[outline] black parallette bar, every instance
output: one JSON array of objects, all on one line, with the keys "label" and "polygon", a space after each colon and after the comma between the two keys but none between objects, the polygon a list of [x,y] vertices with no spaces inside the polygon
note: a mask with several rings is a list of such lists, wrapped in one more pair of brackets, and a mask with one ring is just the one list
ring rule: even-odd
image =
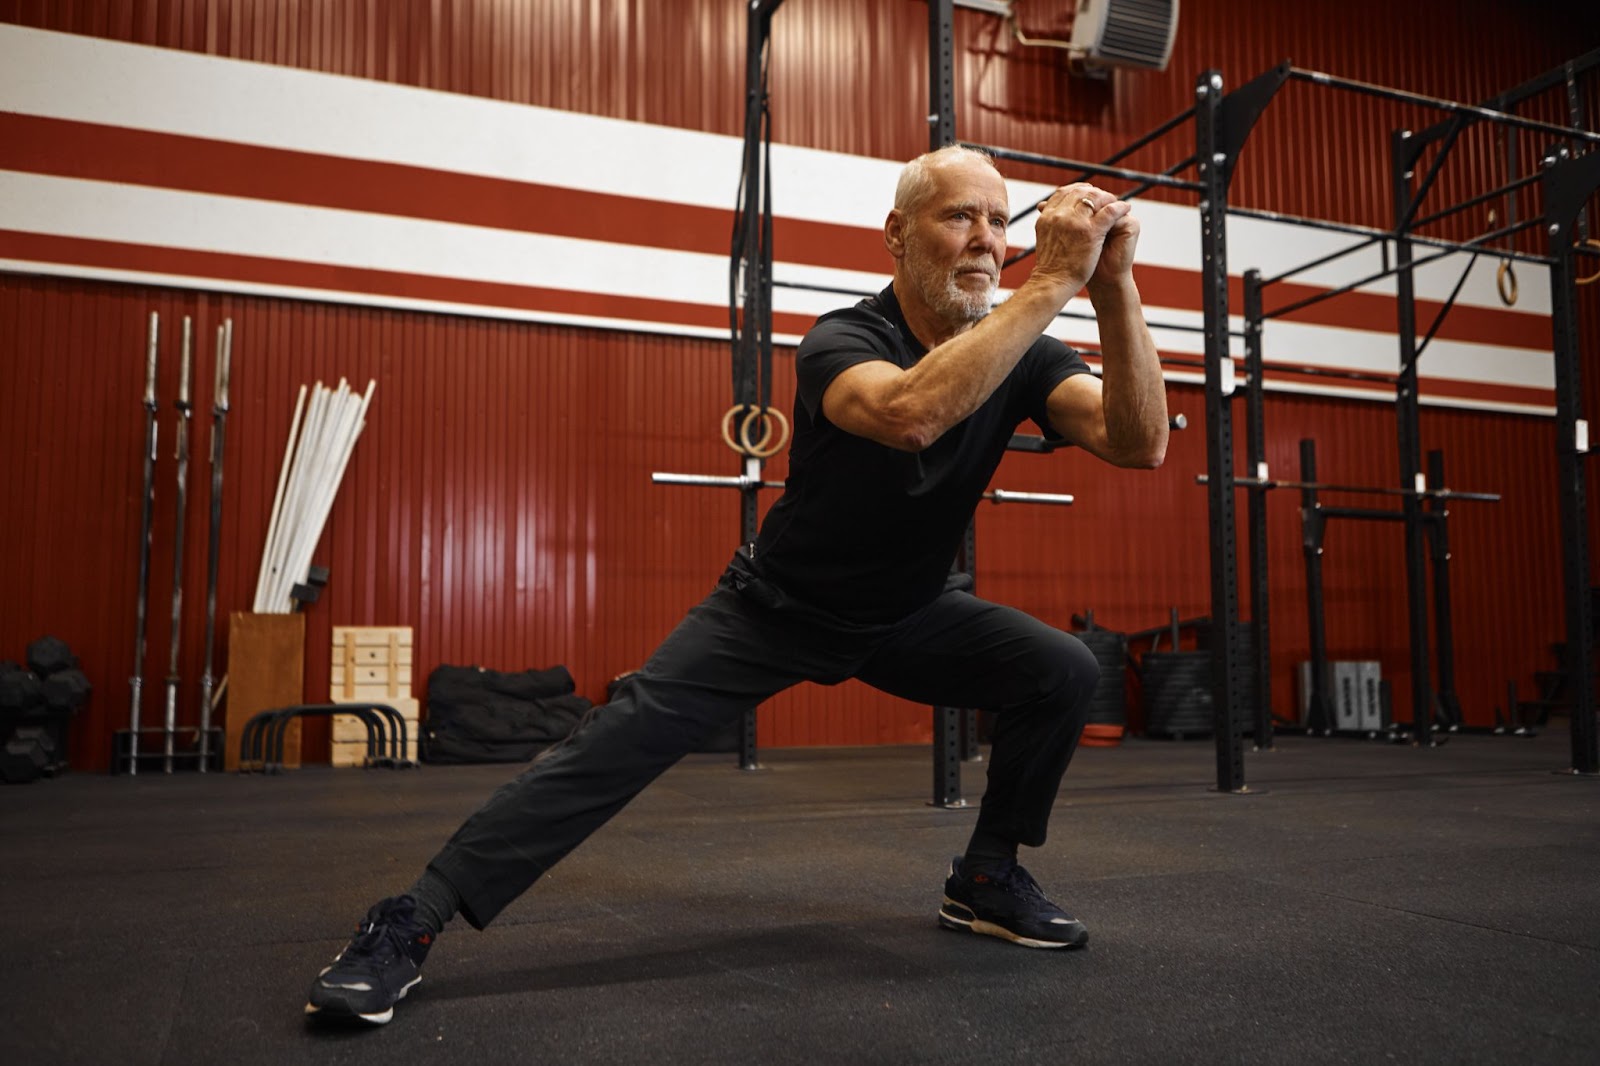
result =
[{"label": "black parallette bar", "polygon": [[1203,187],[1200,183],[1185,181],[1161,175],[1092,163],[1006,149],[970,142],[961,142],[964,147],[985,152],[1000,159],[1070,170],[1078,170],[1087,174],[1114,177],[1192,191],[1201,191]]},{"label": "black parallette bar", "polygon": [[1600,143],[1600,133],[1577,130],[1492,109],[1424,95],[1299,68],[1290,68],[1290,77],[1330,87],[1395,101],[1413,103],[1449,112],[1467,115],[1511,126],[1583,140],[1593,143]]}]

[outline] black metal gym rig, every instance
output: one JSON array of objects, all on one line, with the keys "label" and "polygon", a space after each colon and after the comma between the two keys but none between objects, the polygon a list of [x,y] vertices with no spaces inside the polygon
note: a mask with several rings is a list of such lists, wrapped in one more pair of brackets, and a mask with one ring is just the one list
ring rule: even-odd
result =
[{"label": "black metal gym rig", "polygon": [[[1422,470],[1416,360],[1454,300],[1453,294],[1423,341],[1417,342],[1413,269],[1448,253],[1495,251],[1503,293],[1511,261],[1550,267],[1567,654],[1564,666],[1572,694],[1571,773],[1600,775],[1595,716],[1593,627],[1586,523],[1588,424],[1583,413],[1575,303],[1576,256],[1597,257],[1600,241],[1590,240],[1584,204],[1600,185],[1600,133],[1588,128],[1577,83],[1600,64],[1598,49],[1475,106],[1280,64],[1228,93],[1218,70],[1197,78],[1194,104],[1098,164],[970,143],[1000,159],[1134,182],[1124,200],[1158,186],[1197,193],[1201,226],[1202,327],[1150,325],[1204,333],[1208,493],[1216,791],[1244,795],[1242,694],[1251,691],[1258,746],[1271,742],[1266,599],[1265,476],[1239,478],[1233,472],[1232,404],[1237,380],[1228,340],[1244,336],[1251,407],[1246,431],[1250,471],[1262,476],[1265,461],[1259,397],[1266,367],[1259,354],[1261,321],[1386,277],[1397,277],[1400,372],[1390,378],[1396,386],[1399,485],[1362,490],[1401,496],[1405,526],[1415,741],[1424,747],[1433,740],[1435,697],[1429,678],[1426,548],[1428,515],[1447,499],[1488,497],[1431,488]],[[1396,129],[1390,140],[1395,226],[1379,229],[1228,205],[1228,191],[1237,160],[1263,111],[1290,80],[1442,111],[1449,117],[1421,133]],[[763,133],[771,139],[764,63],[772,18],[784,0],[749,0],[744,172],[733,259],[734,277],[743,276],[743,321],[733,306],[735,406],[724,419],[724,438],[730,439],[729,419],[739,417],[746,472],[735,478],[656,474],[657,481],[739,487],[741,494],[741,543],[755,538],[757,492],[778,484],[761,481],[747,429],[760,423],[763,444],[769,440],[772,286],[847,293],[822,286],[774,282],[771,269],[770,179],[762,164]],[[1558,138],[1537,181],[1531,174],[1420,219],[1416,212],[1464,128],[1479,121]],[[1246,273],[1246,330],[1230,331],[1226,221],[1230,215],[1357,236],[1361,243],[1269,279]],[[1372,244],[1394,245],[1394,266],[1349,284],[1263,314],[1260,291],[1269,284]],[[955,143],[953,0],[929,0],[929,147]],[[1420,234],[1416,229],[1459,210],[1524,187],[1542,189],[1543,213],[1458,242]],[[935,804],[952,806],[960,803],[958,754],[973,754],[971,716],[941,708],[936,716]],[[1250,489],[1253,667],[1248,682],[1238,602],[1236,489]],[[1155,174],[1113,165],[1193,120],[1194,153]],[[1564,126],[1518,116],[1509,108],[1564,84],[1570,123]],[[1541,256],[1496,243],[1539,224],[1545,226],[1550,250]],[[741,767],[755,768],[753,711],[742,724]],[[1424,155],[1440,144],[1420,182],[1414,180]],[[1442,250],[1415,260],[1416,245]],[[973,562],[970,532],[963,565]],[[1030,248],[1007,260],[1008,266],[1032,253]],[[1435,608],[1449,610],[1446,590]],[[1194,167],[1195,180],[1177,177]],[[1319,367],[1286,367],[1317,374]]]}]

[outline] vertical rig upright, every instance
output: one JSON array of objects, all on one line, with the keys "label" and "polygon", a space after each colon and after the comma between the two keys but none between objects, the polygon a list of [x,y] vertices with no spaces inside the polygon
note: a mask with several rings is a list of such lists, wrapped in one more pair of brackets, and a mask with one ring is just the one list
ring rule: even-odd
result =
[{"label": "vertical rig upright", "polygon": [[1216,792],[1245,793],[1240,723],[1234,705],[1235,694],[1241,690],[1238,675],[1239,654],[1237,569],[1231,402],[1233,371],[1229,349],[1228,288],[1226,244],[1227,192],[1232,159],[1226,147],[1223,128],[1223,79],[1219,71],[1206,71],[1197,80],[1195,112],[1198,168],[1202,187],[1198,206],[1201,230],[1201,279],[1203,304],[1207,433],[1208,509],[1210,520],[1210,578],[1213,626],[1212,683],[1214,724],[1217,739]]},{"label": "vertical rig upright", "polygon": [[[1394,235],[1399,371],[1396,386],[1397,443],[1401,487],[1421,489],[1422,479],[1414,277],[1412,269],[1413,247],[1409,231],[1417,200],[1411,187],[1414,171],[1428,138],[1414,138],[1411,129],[1394,132],[1391,147],[1395,227]],[[1422,498],[1412,493],[1402,498],[1404,520],[1414,744],[1429,746],[1434,742],[1434,700],[1430,676],[1429,623],[1427,588],[1427,546],[1425,542]]]},{"label": "vertical rig upright", "polygon": [[953,79],[954,52],[953,47],[953,0],[928,0],[929,86],[929,150],[935,150],[955,142],[955,113]]},{"label": "vertical rig upright", "polygon": [[[768,405],[771,377],[761,372],[770,365],[772,346],[772,231],[769,160],[763,152],[763,132],[770,141],[765,55],[771,31],[771,18],[784,0],[748,0],[743,176],[735,241],[742,252],[741,260],[743,321],[733,321],[732,356],[734,404],[748,411]],[[753,545],[758,532],[758,503],[763,459],[747,454],[742,456],[744,484],[740,491],[740,544]],[[741,718],[739,729],[739,762],[742,770],[759,769],[756,746],[756,708],[749,709]]]},{"label": "vertical rig upright", "polygon": [[[956,142],[956,123],[953,80],[954,57],[953,36],[953,0],[928,0],[929,151],[936,150]],[[957,808],[967,806],[962,791],[960,763],[975,745],[975,714],[948,706],[935,706],[933,712],[934,745],[932,806]],[[975,529],[969,524],[957,566],[971,575],[975,568]]]},{"label": "vertical rig upright", "polygon": [[[1252,698],[1254,747],[1259,751],[1273,748],[1273,725],[1271,715],[1270,624],[1266,494],[1262,491],[1250,491],[1248,498],[1252,655],[1242,656],[1252,664],[1250,689]],[[1246,446],[1249,476],[1265,478],[1264,371],[1262,344],[1262,295],[1260,270],[1249,269],[1244,276],[1246,403]]]},{"label": "vertical rig upright", "polygon": [[1563,576],[1566,629],[1565,654],[1562,666],[1573,701],[1571,712],[1571,771],[1580,774],[1600,774],[1600,745],[1597,741],[1594,646],[1595,634],[1590,601],[1591,576],[1587,521],[1587,457],[1595,452],[1583,406],[1583,384],[1576,302],[1574,241],[1582,231],[1581,218],[1584,205],[1600,185],[1600,149],[1575,157],[1562,148],[1551,161],[1544,176],[1544,199],[1551,256],[1551,308],[1557,416],[1556,432],[1563,555]]}]

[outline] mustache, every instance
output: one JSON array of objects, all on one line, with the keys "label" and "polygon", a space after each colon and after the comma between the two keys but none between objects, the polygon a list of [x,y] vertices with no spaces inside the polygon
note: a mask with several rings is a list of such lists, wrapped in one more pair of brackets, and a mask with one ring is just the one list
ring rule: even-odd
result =
[{"label": "mustache", "polygon": [[998,282],[1000,270],[991,261],[975,260],[957,263],[953,272],[958,274],[970,271],[985,273],[993,281]]}]

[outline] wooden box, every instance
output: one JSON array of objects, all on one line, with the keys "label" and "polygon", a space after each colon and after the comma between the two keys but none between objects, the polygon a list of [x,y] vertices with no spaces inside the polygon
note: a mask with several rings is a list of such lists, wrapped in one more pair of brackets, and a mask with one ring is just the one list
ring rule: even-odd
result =
[{"label": "wooden box", "polygon": [[[224,767],[230,772],[239,768],[241,734],[247,721],[258,712],[304,703],[303,675],[305,640],[305,616],[301,614],[260,614],[243,611],[230,613],[229,626],[228,695],[225,714]],[[284,734],[284,764],[289,767],[300,766],[300,719],[291,719]]]},{"label": "wooden box", "polygon": [[[407,739],[405,758],[417,760],[420,729],[419,701],[412,696],[413,670],[413,634],[410,626],[387,627],[333,627],[330,678],[330,702],[379,702],[395,708],[406,721]],[[334,767],[364,766],[367,755],[367,734],[365,725],[355,716],[335,715],[332,720],[330,760]]]},{"label": "wooden box", "polygon": [[[331,764],[336,767],[358,767],[364,765],[368,751],[368,739],[367,728],[360,719],[352,715],[336,715],[332,717]],[[410,696],[375,699],[370,702],[383,702],[399,712],[406,722],[407,738],[404,757],[413,761],[418,760],[420,722],[419,717],[419,700]],[[387,754],[389,749],[385,746],[379,754]]]},{"label": "wooden box", "polygon": [[332,633],[332,657],[330,683],[330,702],[365,700],[385,702],[394,697],[410,696],[412,692],[412,654],[413,640],[411,626],[397,627],[334,627]]}]

